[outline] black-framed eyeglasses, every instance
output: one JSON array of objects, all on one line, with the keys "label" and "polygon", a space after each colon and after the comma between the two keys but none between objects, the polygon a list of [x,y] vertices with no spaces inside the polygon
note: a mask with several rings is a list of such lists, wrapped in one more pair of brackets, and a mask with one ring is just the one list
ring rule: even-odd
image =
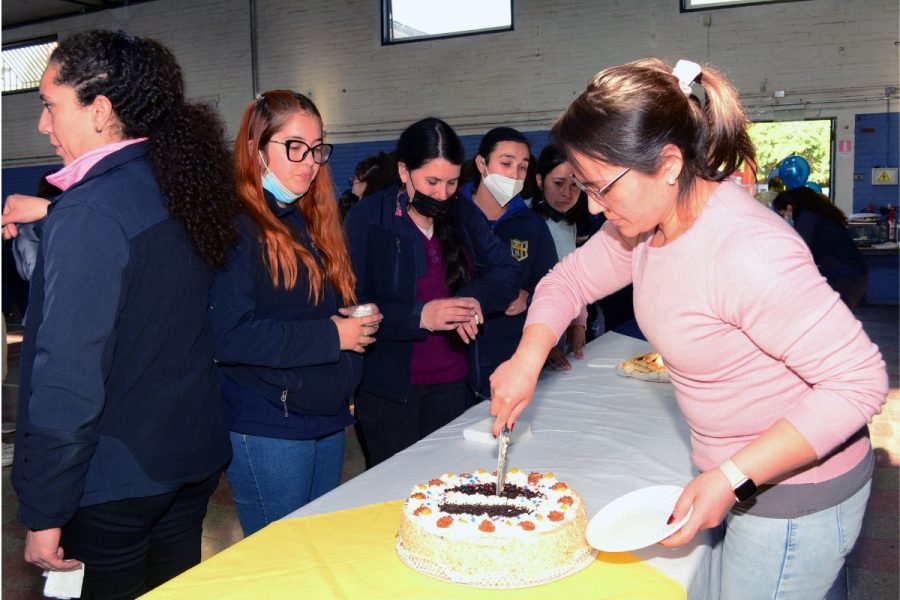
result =
[{"label": "black-framed eyeglasses", "polygon": [[357,176],[356,175],[352,175],[348,177],[348,183],[350,187],[361,181],[357,178]]},{"label": "black-framed eyeglasses", "polygon": [[615,183],[631,170],[630,166],[616,176],[600,189],[580,182],[574,174],[571,175],[572,179],[577,187],[582,191],[589,195],[594,197],[595,200],[601,201]]},{"label": "black-framed eyeglasses", "polygon": [[314,162],[318,164],[324,164],[328,162],[334,147],[333,144],[321,143],[311,147],[307,144],[299,140],[290,140],[282,141],[271,139],[269,142],[281,144],[285,146],[287,159],[292,162],[302,162],[311,151]]}]

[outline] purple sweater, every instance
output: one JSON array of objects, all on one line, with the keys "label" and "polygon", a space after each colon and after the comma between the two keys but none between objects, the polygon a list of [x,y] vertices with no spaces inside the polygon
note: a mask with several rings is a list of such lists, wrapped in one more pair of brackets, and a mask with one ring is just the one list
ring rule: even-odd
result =
[{"label": "purple sweater", "polygon": [[[416,385],[447,383],[464,379],[468,372],[468,358],[463,348],[455,349],[450,340],[455,338],[461,343],[455,330],[429,333],[423,340],[414,342],[411,362],[410,383]],[[424,244],[427,263],[425,275],[417,280],[416,291],[416,300],[427,302],[431,300],[450,297],[445,280],[446,267],[439,242],[435,236],[429,239],[419,231],[420,236]]]}]

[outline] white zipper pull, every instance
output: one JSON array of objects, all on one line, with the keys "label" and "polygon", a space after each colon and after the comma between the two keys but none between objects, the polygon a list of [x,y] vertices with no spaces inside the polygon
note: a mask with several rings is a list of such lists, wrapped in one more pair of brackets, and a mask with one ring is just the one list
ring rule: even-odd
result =
[{"label": "white zipper pull", "polygon": [[284,409],[284,417],[286,418],[289,416],[287,402],[288,390],[286,389],[282,391],[281,397],[281,401],[283,405]]}]

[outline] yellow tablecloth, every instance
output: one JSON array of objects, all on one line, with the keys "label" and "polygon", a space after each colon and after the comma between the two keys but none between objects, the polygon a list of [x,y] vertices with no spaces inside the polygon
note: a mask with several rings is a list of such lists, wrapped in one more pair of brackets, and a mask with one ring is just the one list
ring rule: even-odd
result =
[{"label": "yellow tablecloth", "polygon": [[570,577],[537,587],[512,590],[485,590],[449,583],[420,574],[401,562],[395,552],[395,536],[398,528],[402,501],[398,500],[274,523],[142,597],[147,600],[180,599],[221,599],[344,598],[427,599],[444,598],[499,598],[655,599],[685,599],[687,593],[678,583],[627,553],[601,553],[593,564]]}]

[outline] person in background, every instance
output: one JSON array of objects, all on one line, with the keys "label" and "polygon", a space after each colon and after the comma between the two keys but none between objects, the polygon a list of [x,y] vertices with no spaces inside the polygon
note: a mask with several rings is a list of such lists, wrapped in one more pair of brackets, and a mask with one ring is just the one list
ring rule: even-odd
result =
[{"label": "person in background", "polygon": [[745,113],[734,88],[717,70],[681,60],[674,69],[658,59],[645,59],[600,71],[554,125],[551,133],[572,163],[578,185],[588,193],[591,212],[605,211],[608,221],[586,244],[563,260],[540,284],[532,304],[522,341],[511,360],[499,367],[492,378],[494,434],[513,423],[531,399],[544,356],[583,305],[633,281],[636,316],[642,331],[666,363],[680,408],[690,428],[693,461],[701,473],[686,484],[669,522],[691,515],[684,526],[660,544],[671,547],[687,543],[702,529],[725,525],[720,596],[724,598],[824,598],[859,535],[875,462],[866,426],[886,401],[887,379],[884,360],[853,315],[819,273],[805,244],[783,220],[727,179],[737,166],[754,159]]},{"label": "person in background", "polygon": [[507,251],[521,269],[521,286],[517,297],[503,313],[490,316],[485,321],[478,347],[480,366],[476,381],[476,400],[490,399],[489,378],[496,367],[510,357],[518,344],[531,296],[538,281],[557,263],[557,254],[553,239],[545,221],[527,206],[520,196],[527,174],[531,154],[528,139],[517,130],[507,127],[497,127],[489,131],[482,137],[477,155],[473,158],[473,180],[460,188],[461,199],[477,207],[498,239],[507,247]]},{"label": "person in background", "polygon": [[478,365],[465,346],[477,340],[479,326],[489,315],[503,312],[521,287],[518,267],[471,202],[458,199],[456,192],[464,157],[462,144],[454,130],[441,119],[430,117],[410,125],[399,138],[396,153],[399,182],[365,198],[350,210],[345,221],[360,302],[376,302],[384,315],[378,339],[366,354],[362,381],[355,397],[356,416],[364,432],[364,447],[368,467],[380,463],[459,416],[472,403],[468,377],[477,373]]},{"label": "person in background", "polygon": [[389,154],[382,151],[360,161],[355,168],[354,175],[350,176],[349,181],[350,188],[343,193],[340,199],[341,209],[341,217],[345,218],[348,211],[364,196],[375,193],[391,184],[396,179],[396,172],[395,159]]},{"label": "person in background", "polygon": [[226,268],[217,274],[211,293],[210,312],[214,330],[220,383],[227,407],[233,457],[227,471],[243,532],[247,536],[336,487],[340,482],[344,450],[344,429],[353,422],[347,405],[362,373],[362,352],[374,339],[380,315],[346,318],[339,311],[355,302],[355,281],[327,166],[333,146],[324,142],[322,118],[316,106],[304,95],[288,90],[274,90],[261,94],[246,107],[235,143],[234,164],[238,195],[244,209],[239,222],[240,241]]},{"label": "person in background", "polygon": [[855,310],[863,300],[868,284],[868,269],[864,259],[852,240],[846,228],[846,217],[827,197],[807,187],[799,187],[778,194],[772,201],[772,208],[793,226],[806,243],[820,272],[851,310]]},{"label": "person in background", "polygon": [[[572,178],[573,171],[571,164],[567,162],[559,147],[551,143],[544,147],[537,162],[536,171],[536,180],[538,191],[531,207],[545,220],[552,237],[560,260],[575,250],[577,243],[577,223],[586,208],[586,199]],[[551,366],[567,369],[572,368],[566,356],[569,352],[577,359],[583,358],[583,349],[586,342],[586,330],[588,311],[586,306],[568,328],[558,344],[549,352],[548,362]],[[603,328],[603,313],[599,312],[597,318],[600,322],[597,326]]]},{"label": "person in background", "polygon": [[185,103],[182,70],[169,50],[154,40],[92,29],[63,39],[51,55],[40,81],[41,114],[37,129],[47,137],[65,166],[47,179],[63,191],[50,205],[31,282],[28,320],[22,345],[18,416],[12,482],[20,501],[18,519],[27,527],[24,558],[44,570],[70,570],[85,566],[81,598],[133,598],[200,562],[202,524],[208,503],[230,454],[224,410],[216,380],[212,337],[207,311],[213,270],[221,268],[236,237],[236,205],[222,122],[209,107]]}]

